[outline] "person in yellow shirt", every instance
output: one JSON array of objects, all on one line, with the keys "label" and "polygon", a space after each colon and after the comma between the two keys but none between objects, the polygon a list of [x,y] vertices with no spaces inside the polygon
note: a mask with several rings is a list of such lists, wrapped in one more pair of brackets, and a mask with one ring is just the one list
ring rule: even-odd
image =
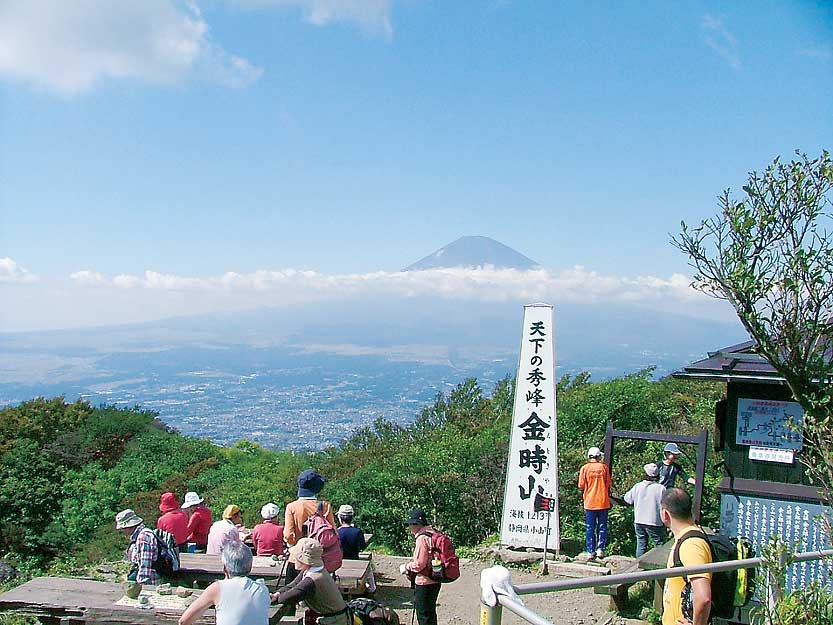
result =
[{"label": "person in yellow shirt", "polygon": [[[711,548],[707,540],[702,537],[702,530],[693,523],[691,497],[683,490],[676,487],[667,490],[661,500],[660,513],[663,524],[671,530],[675,540],[667,564],[669,568],[675,566],[675,553],[681,565],[687,567],[707,564],[713,561]],[[666,579],[663,595],[663,606],[662,625],[708,625],[711,607],[711,573],[702,573],[687,577],[673,577]],[[690,606],[684,605],[683,594],[688,584],[690,584]],[[694,531],[696,536],[686,536]]]}]

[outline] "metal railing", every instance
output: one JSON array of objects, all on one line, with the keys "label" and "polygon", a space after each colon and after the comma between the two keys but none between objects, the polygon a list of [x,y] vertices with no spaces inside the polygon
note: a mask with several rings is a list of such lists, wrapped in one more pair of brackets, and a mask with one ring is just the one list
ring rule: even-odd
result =
[{"label": "metal railing", "polygon": [[[525,584],[513,587],[518,595],[543,593],[621,584],[632,584],[643,581],[655,581],[672,577],[689,576],[695,574],[736,570],[746,568],[757,568],[764,562],[763,558],[758,557],[739,560],[735,560],[688,567],[679,567],[597,576],[592,577]],[[493,607],[481,603],[481,614],[480,625],[500,625],[502,617],[502,608],[504,607],[533,625],[553,625],[555,624],[507,596],[498,594],[497,598],[498,604]],[[791,557],[792,563],[833,558],[833,549],[798,553]]]}]

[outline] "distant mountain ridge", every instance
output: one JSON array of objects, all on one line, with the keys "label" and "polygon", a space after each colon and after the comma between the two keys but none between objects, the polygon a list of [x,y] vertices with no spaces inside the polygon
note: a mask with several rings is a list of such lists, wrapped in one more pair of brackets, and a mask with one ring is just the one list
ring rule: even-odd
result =
[{"label": "distant mountain ridge", "polygon": [[523,270],[539,267],[538,263],[500,242],[485,236],[463,236],[407,267],[402,271],[415,271],[431,269],[459,267],[474,267],[493,266],[497,268],[509,268]]}]

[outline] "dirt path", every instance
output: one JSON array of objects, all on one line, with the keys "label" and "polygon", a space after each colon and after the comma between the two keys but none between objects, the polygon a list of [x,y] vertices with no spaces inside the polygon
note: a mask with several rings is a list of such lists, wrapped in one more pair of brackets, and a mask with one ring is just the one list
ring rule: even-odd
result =
[{"label": "dirt path", "polygon": [[[598,623],[608,611],[609,602],[607,597],[595,594],[591,589],[584,589],[545,594],[523,596],[525,604],[539,614],[559,625],[592,625]],[[488,565],[482,562],[461,560],[461,578],[452,583],[444,585],[440,593],[438,603],[439,625],[479,625],[480,572]],[[379,589],[376,599],[397,610],[402,625],[411,625],[412,611],[412,593],[408,579],[399,574],[399,566],[409,559],[374,554],[373,560]],[[525,571],[513,570],[512,575],[515,585],[559,578],[552,576],[544,578]],[[527,622],[504,609],[502,622],[506,625],[523,625]]]}]

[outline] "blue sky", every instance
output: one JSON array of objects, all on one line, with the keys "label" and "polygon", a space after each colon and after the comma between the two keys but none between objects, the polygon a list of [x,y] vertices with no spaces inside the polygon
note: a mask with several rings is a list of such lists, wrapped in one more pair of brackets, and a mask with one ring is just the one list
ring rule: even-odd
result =
[{"label": "blue sky", "polygon": [[[603,280],[679,287],[688,271],[684,258],[668,244],[668,233],[717,211],[715,197],[726,187],[740,188],[748,172],[798,148],[812,155],[833,145],[833,4],[826,2],[561,3],[514,0],[214,0],[196,3],[155,0],[134,4],[98,0],[53,2],[4,0],[0,7],[0,292],[6,302],[0,331],[126,321],[226,307],[236,298],[222,278],[232,272],[253,282],[260,273],[307,270],[322,284],[398,270],[463,234],[479,234],[499,239],[561,276],[576,276],[575,265]],[[100,307],[111,289],[138,286],[173,290],[137,315],[129,296],[122,307]],[[200,306],[188,306],[182,288],[220,289],[226,294]],[[100,304],[80,310],[94,287]],[[498,289],[517,278],[503,275],[487,288]]]}]

